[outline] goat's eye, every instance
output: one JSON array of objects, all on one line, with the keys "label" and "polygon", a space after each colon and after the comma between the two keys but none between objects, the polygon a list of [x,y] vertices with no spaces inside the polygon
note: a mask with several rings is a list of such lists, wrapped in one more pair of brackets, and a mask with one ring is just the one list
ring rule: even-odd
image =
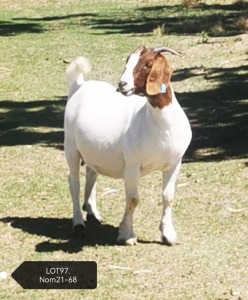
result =
[{"label": "goat's eye", "polygon": [[150,69],[152,67],[152,63],[150,60],[149,63],[148,61],[144,67],[144,69]]}]

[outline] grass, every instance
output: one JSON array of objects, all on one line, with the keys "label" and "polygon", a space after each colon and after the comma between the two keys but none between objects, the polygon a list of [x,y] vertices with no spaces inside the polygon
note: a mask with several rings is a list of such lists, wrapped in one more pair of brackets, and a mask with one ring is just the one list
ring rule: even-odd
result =
[{"label": "grass", "polygon": [[[156,1],[51,1],[3,0],[0,4],[0,143],[0,186],[1,190],[0,207],[0,272],[5,271],[8,275],[6,280],[0,280],[0,299],[160,299],[205,299],[222,300],[247,299],[247,218],[248,214],[247,157],[247,79],[248,75],[247,52],[248,39],[242,28],[237,25],[237,21],[245,16],[248,7],[244,1],[198,1],[197,5],[183,10],[182,1],[171,0],[166,2]],[[123,213],[124,206],[122,181],[99,177],[98,188],[99,209],[104,217],[103,226],[88,224],[86,240],[74,240],[71,235],[72,206],[67,183],[68,172],[63,152],[63,114],[66,96],[63,59],[70,59],[80,54],[87,56],[94,63],[90,78],[102,79],[117,84],[127,56],[131,50],[142,44],[150,46],[163,44],[183,51],[182,57],[170,57],[174,68],[173,84],[179,100],[190,119],[193,130],[193,140],[187,152],[177,185],[177,191],[174,209],[174,218],[179,244],[170,248],[160,245],[158,228],[162,209],[160,196],[161,174],[155,173],[143,178],[140,183],[140,193],[142,200],[135,216],[135,229],[139,238],[138,247],[122,247],[116,245],[118,226]],[[98,264],[98,288],[94,290],[23,290],[9,275],[25,260],[95,260]],[[155,31],[162,23],[167,35]],[[116,189],[117,193],[105,194],[107,188]],[[112,268],[119,265],[123,270]],[[84,182],[84,168],[81,175]]]}]

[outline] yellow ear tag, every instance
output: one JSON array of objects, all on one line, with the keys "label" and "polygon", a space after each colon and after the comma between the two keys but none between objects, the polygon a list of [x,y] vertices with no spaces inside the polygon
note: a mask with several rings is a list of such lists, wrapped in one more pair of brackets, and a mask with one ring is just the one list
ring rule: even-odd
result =
[{"label": "yellow ear tag", "polygon": [[161,86],[160,92],[162,93],[166,93],[166,90],[167,88],[164,82]]}]

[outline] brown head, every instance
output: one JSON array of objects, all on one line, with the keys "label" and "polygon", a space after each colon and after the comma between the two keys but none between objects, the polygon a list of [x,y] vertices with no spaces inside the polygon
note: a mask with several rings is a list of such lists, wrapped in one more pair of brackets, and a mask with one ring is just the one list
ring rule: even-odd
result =
[{"label": "brown head", "polygon": [[173,70],[168,59],[164,54],[165,52],[169,52],[173,54],[179,55],[179,53],[172,49],[165,47],[147,48],[143,47],[139,47],[128,57],[125,68],[119,83],[119,91],[125,95],[139,94],[147,96],[152,106],[162,108],[167,105],[172,101],[172,97],[170,81]]}]

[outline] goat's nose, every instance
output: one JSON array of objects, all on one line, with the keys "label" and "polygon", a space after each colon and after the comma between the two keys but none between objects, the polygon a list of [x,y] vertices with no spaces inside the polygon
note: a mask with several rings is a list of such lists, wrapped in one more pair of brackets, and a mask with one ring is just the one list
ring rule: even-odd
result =
[{"label": "goat's nose", "polygon": [[123,90],[123,89],[127,84],[127,82],[125,81],[120,81],[118,85],[119,90]]}]

